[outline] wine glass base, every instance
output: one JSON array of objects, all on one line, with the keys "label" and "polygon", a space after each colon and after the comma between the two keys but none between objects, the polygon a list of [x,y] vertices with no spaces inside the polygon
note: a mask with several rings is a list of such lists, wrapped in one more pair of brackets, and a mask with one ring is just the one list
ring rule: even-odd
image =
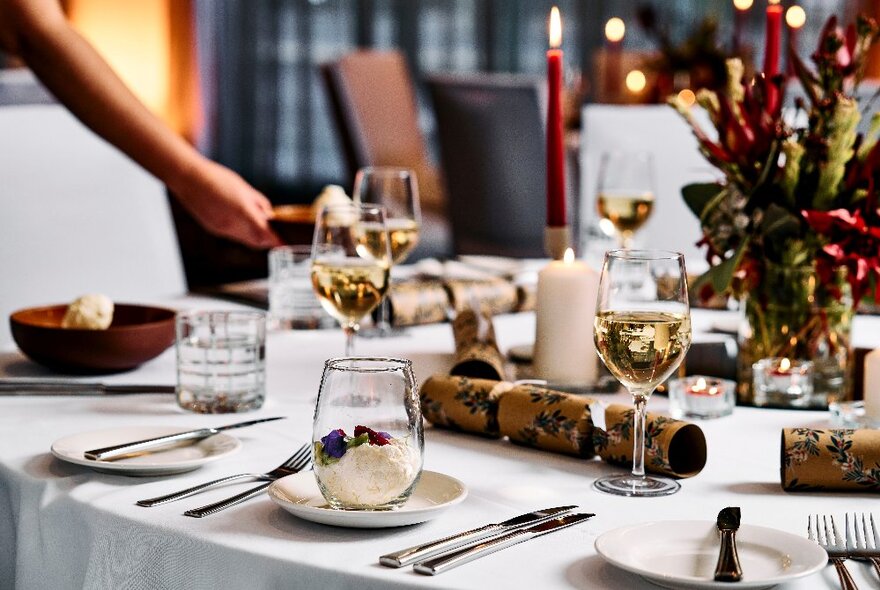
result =
[{"label": "wine glass base", "polygon": [[593,485],[596,490],[613,495],[645,497],[652,497],[670,495],[680,490],[680,484],[676,481],[666,478],[652,476],[638,477],[631,474],[621,475],[607,476],[596,480]]}]

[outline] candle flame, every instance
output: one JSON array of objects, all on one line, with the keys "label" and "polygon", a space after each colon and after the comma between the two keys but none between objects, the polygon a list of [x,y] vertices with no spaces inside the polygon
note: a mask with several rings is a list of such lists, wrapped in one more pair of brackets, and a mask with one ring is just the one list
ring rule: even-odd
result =
[{"label": "candle flame", "polygon": [[563,262],[567,264],[573,263],[575,259],[575,255],[572,248],[567,248],[564,253],[563,258]]},{"label": "candle flame", "polygon": [[625,23],[620,17],[613,17],[606,22],[605,29],[605,35],[608,41],[615,43],[621,41],[625,35]]},{"label": "candle flame", "polygon": [[804,26],[806,19],[806,15],[805,11],[801,6],[793,5],[786,11],[786,24],[793,29],[798,29]]},{"label": "candle flame", "polygon": [[753,0],[733,0],[734,7],[738,10],[743,11],[749,10],[753,4]]},{"label": "candle flame", "polygon": [[560,48],[562,41],[562,26],[560,13],[557,7],[553,6],[550,13],[549,30],[549,43],[551,48]]},{"label": "candle flame", "polygon": [[695,391],[705,391],[707,388],[707,382],[705,378],[701,377],[699,377],[693,389]]},{"label": "candle flame", "polygon": [[768,0],[768,4],[771,5],[778,5],[780,2],[780,0]]},{"label": "candle flame", "polygon": [[779,366],[779,370],[783,372],[784,372],[788,371],[791,367],[791,362],[788,358],[784,358],[780,361]]}]

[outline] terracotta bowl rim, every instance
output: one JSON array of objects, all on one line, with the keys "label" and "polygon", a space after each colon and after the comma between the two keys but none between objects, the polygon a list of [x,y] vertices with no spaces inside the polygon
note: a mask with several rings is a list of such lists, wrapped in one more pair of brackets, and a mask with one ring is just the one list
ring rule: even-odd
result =
[{"label": "terracotta bowl rim", "polygon": [[10,316],[10,322],[32,329],[50,331],[63,331],[67,333],[81,333],[94,334],[138,330],[151,328],[174,321],[177,314],[176,310],[170,308],[159,306],[120,302],[113,304],[115,308],[123,307],[149,310],[167,314],[167,316],[150,321],[130,324],[111,326],[106,329],[101,330],[78,328],[62,328],[60,325],[56,326],[32,323],[24,320],[22,316],[26,314],[67,307],[70,303],[44,305],[16,310]]}]

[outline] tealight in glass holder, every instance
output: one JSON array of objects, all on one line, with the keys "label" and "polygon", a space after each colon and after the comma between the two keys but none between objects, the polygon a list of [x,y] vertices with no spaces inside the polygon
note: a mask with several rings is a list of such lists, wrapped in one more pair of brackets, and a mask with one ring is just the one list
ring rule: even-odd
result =
[{"label": "tealight in glass holder", "polygon": [[796,407],[805,407],[809,405],[813,394],[814,386],[814,366],[812,361],[791,359],[784,357],[773,357],[760,360],[753,364],[753,377],[754,405],[759,406]]},{"label": "tealight in glass holder", "polygon": [[694,418],[699,419],[711,419],[726,416],[731,414],[735,405],[735,385],[733,381],[704,376],[696,375],[678,379],[674,379],[669,382],[669,406],[671,417],[678,419]]}]

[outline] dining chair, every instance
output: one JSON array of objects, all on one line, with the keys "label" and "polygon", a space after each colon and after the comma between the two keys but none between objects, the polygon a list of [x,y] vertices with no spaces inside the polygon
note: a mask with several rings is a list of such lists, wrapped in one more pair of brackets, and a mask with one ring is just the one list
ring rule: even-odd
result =
[{"label": "dining chair", "polygon": [[413,169],[417,178],[422,214],[422,227],[419,247],[413,257],[418,259],[419,253],[446,254],[449,247],[448,226],[446,219],[446,198],[441,174],[431,161],[424,134],[420,126],[416,89],[403,54],[397,51],[358,50],[321,65],[321,73],[348,173],[348,187],[352,186],[357,170],[367,166],[392,166]]},{"label": "dining chair", "polygon": [[485,254],[518,257],[544,257],[543,235],[545,222],[545,139],[541,105],[543,101],[539,79],[497,74],[474,75],[440,75],[429,77],[427,83],[433,103],[442,162],[448,189],[449,207],[454,250],[456,254]]},{"label": "dining chair", "polygon": [[[684,254],[690,270],[697,272],[704,270],[704,255],[696,245],[702,234],[698,220],[687,207],[681,194],[681,187],[692,182],[710,182],[716,179],[714,170],[701,154],[692,132],[676,111],[667,105],[638,105],[628,106],[589,104],[584,107],[582,114],[581,164],[582,178],[583,222],[586,227],[592,226],[597,216],[596,200],[599,163],[602,151],[646,151],[653,154],[655,169],[655,204],[651,216],[637,235],[638,242],[645,247],[678,251]],[[702,116],[699,111],[695,111],[695,116]]]},{"label": "dining chair", "polygon": [[176,238],[163,184],[88,130],[61,105],[20,105],[0,107],[0,187],[0,346],[0,350],[12,348],[7,318],[14,310],[25,307],[68,302],[85,293],[104,293],[117,302],[141,303],[185,294],[186,286]]}]

